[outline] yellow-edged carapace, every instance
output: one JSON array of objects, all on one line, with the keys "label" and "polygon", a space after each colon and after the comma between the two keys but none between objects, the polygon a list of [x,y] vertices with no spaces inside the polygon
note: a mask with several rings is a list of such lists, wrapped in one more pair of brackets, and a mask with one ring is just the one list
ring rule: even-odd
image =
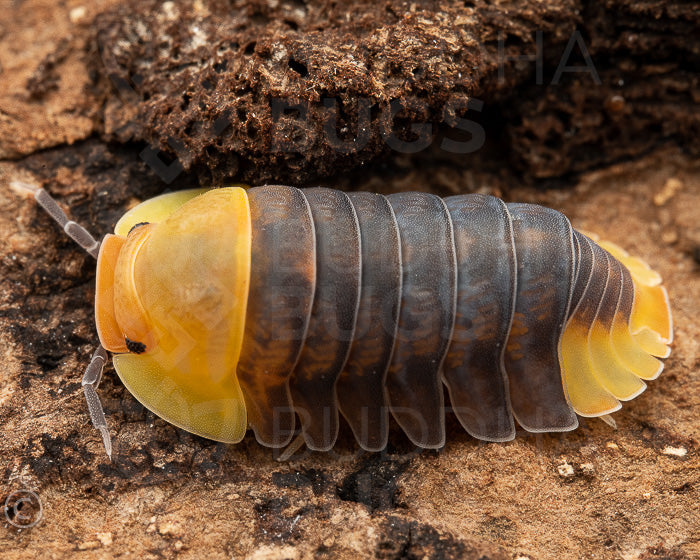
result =
[{"label": "yellow-edged carapace", "polygon": [[[36,190],[36,198],[77,242],[98,257],[95,314],[101,346],[113,354],[114,367],[129,391],[155,414],[187,431],[218,441],[236,443],[252,428],[260,444],[284,448],[298,432],[310,449],[329,450],[336,441],[340,413],[346,418],[361,448],[376,452],[387,445],[389,414],[417,446],[437,449],[445,444],[445,410],[452,410],[468,433],[486,441],[507,441],[515,436],[515,422],[530,432],[575,430],[579,416],[606,418],[660,374],[673,337],[668,297],[659,277],[648,265],[610,242],[597,242],[573,229],[565,215],[537,205],[509,203],[482,194],[442,198],[426,193],[379,194],[272,186],[246,189],[237,187],[169,193],[144,202],[125,214],[100,244],[66,217],[44,190]],[[95,389],[107,356],[100,347],[82,379],[93,422],[101,431],[109,454],[112,446]]]}]

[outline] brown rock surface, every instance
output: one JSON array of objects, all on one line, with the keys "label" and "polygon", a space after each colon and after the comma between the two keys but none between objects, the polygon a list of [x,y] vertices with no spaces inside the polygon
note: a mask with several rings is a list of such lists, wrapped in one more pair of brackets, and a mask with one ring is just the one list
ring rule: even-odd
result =
[{"label": "brown rock surface", "polygon": [[17,159],[40,149],[63,144],[70,144],[88,137],[96,130],[100,120],[100,94],[95,87],[97,75],[86,68],[93,42],[89,30],[92,19],[99,8],[111,2],[101,0],[86,6],[72,1],[58,7],[55,2],[37,0],[30,2],[3,2],[0,23],[0,159]]},{"label": "brown rock surface", "polygon": [[[106,1],[83,11],[80,3],[13,2],[0,16],[0,112],[0,325],[3,365],[0,374],[0,507],[7,499],[9,520],[0,514],[0,550],[5,558],[41,557],[328,558],[518,558],[691,559],[700,557],[699,454],[700,356],[697,310],[700,306],[700,172],[695,143],[658,145],[661,138],[690,138],[697,109],[684,102],[695,93],[678,77],[679,104],[658,102],[668,109],[635,128],[636,109],[620,122],[619,152],[590,156],[587,167],[654,147],[648,154],[561,180],[564,190],[524,187],[513,165],[504,160],[503,144],[487,135],[488,149],[469,159],[432,149],[417,156],[389,155],[370,168],[327,180],[327,184],[385,192],[419,189],[443,193],[481,191],[564,210],[578,228],[594,231],[643,257],[665,278],[674,312],[676,338],[663,375],[615,415],[617,431],[598,420],[584,420],[574,433],[535,436],[522,433],[511,443],[483,445],[467,436],[452,418],[448,422],[448,443],[443,451],[416,453],[397,431],[386,455],[359,454],[347,427],[332,454],[302,454],[282,463],[249,436],[236,447],[216,444],[179,431],[145,411],[118,381],[110,367],[99,389],[115,444],[114,462],[109,463],[88,417],[79,382],[96,340],[91,304],[94,293],[94,260],[80,252],[28,198],[8,187],[12,180],[36,181],[50,189],[76,219],[96,233],[107,233],[126,208],[167,188],[141,156],[143,146],[115,133],[103,137],[100,116],[119,115],[102,75],[88,73],[95,60],[92,17],[101,7],[117,4]],[[661,48],[660,58],[686,48],[686,57],[660,76],[678,76],[696,53],[678,30],[693,29],[692,3],[655,9],[656,4],[609,2],[619,27],[630,28],[639,16],[641,49]],[[578,152],[577,143],[533,143],[519,152],[542,157],[542,167],[525,164],[533,176],[538,169],[577,170],[565,162]],[[19,530],[12,526],[21,489],[32,489],[43,503],[42,519],[32,528]],[[531,108],[526,126],[543,131],[551,115],[533,90],[519,95]],[[552,29],[576,4],[536,3]],[[205,174],[178,173],[170,188],[193,186]],[[303,33],[301,21],[289,43],[332,31],[330,25]],[[497,20],[503,9],[477,3],[479,18]],[[291,159],[278,162],[292,172],[312,163]],[[649,100],[660,85],[650,64]],[[250,13],[251,21],[270,26],[271,15]],[[584,134],[583,147],[604,137]],[[601,110],[581,103],[592,119]],[[642,135],[660,123],[664,126],[650,137]],[[618,32],[599,31],[606,42]],[[497,94],[507,100],[512,83]],[[585,99],[606,98],[601,89]],[[127,119],[146,124],[132,113]]]},{"label": "brown rock surface", "polygon": [[570,0],[443,3],[394,0],[380,3],[319,1],[304,3],[264,0],[232,2],[204,0],[187,7],[171,2],[130,0],[99,16],[95,23],[100,56],[93,64],[109,76],[117,91],[108,95],[104,116],[105,132],[109,138],[146,140],[153,149],[216,182],[233,178],[299,184],[366,163],[396,147],[396,141],[417,142],[404,150],[421,149],[421,133],[410,132],[411,122],[456,126],[455,116],[483,122],[489,137],[495,138],[512,163],[533,177],[553,177],[643,153],[664,137],[693,141],[700,132],[697,68],[700,64],[700,9],[693,3],[640,2],[613,0],[600,4]]}]

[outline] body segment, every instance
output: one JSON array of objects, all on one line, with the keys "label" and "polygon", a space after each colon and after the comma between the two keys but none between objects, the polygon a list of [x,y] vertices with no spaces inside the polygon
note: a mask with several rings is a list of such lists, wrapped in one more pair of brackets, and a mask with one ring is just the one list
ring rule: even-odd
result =
[{"label": "body segment", "polygon": [[505,204],[497,198],[480,195],[448,197],[446,201],[453,224],[457,265],[457,281],[456,320],[449,349],[443,367],[443,374],[453,410],[463,427],[473,437],[495,441],[507,441],[514,437],[515,429],[509,395],[508,377],[504,365],[505,340],[509,337],[513,317],[516,294],[516,267],[512,220]]},{"label": "body segment", "polygon": [[559,363],[559,347],[562,334],[565,328],[575,279],[576,263],[572,229],[567,218],[554,210],[530,204],[507,204],[512,219],[515,244],[516,282],[515,310],[510,333],[506,344],[505,365],[510,385],[510,397],[514,416],[522,427],[531,432],[564,431],[576,429],[578,422],[573,409],[567,401]]},{"label": "body segment", "polygon": [[437,196],[425,193],[398,193],[388,197],[396,216],[399,229],[402,257],[403,283],[397,334],[394,345],[394,352],[387,377],[386,390],[390,409],[397,422],[413,443],[421,447],[438,448],[443,446],[445,439],[443,390],[440,376],[442,364],[452,335],[455,313],[457,272],[452,223],[445,202]]}]

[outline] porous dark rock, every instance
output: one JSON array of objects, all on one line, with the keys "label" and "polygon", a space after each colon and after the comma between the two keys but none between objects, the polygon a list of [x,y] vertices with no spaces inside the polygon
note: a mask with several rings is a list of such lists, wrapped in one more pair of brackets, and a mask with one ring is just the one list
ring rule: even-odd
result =
[{"label": "porous dark rock", "polygon": [[487,135],[528,178],[547,178],[577,172],[644,152],[664,139],[677,138],[696,150],[700,122],[697,67],[700,62],[700,12],[692,4],[611,0],[603,4],[560,0],[548,2],[448,3],[390,1],[381,3],[319,1],[306,3],[273,0],[246,2],[205,0],[191,4],[130,0],[100,15],[94,24],[99,51],[95,69],[109,78],[111,90],[104,108],[104,132],[109,139],[147,141],[143,155],[167,183],[180,171],[172,162],[198,172],[205,182],[274,181],[301,184],[361,166],[388,152],[413,153],[435,143],[450,152],[475,151]]}]

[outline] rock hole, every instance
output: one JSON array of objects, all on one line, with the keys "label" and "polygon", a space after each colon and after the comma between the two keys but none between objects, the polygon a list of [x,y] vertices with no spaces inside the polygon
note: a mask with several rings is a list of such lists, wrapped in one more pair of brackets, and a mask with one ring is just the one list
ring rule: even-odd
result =
[{"label": "rock hole", "polygon": [[304,115],[301,107],[297,106],[290,107],[285,107],[282,113],[284,116],[288,116],[296,120],[301,119]]},{"label": "rock hole", "polygon": [[389,74],[392,75],[403,75],[403,69],[401,65],[399,64],[394,63],[390,63],[389,68]]},{"label": "rock hole", "polygon": [[251,122],[249,122],[246,128],[246,133],[248,137],[252,139],[256,138],[258,134],[258,130],[256,126]]},{"label": "rock hole", "polygon": [[298,61],[293,58],[290,58],[288,64],[290,69],[296,72],[302,77],[308,76],[308,70],[305,64]]},{"label": "rock hole", "polygon": [[231,50],[232,51],[236,50],[240,47],[239,46],[238,42],[232,41],[223,41],[219,46],[217,50],[218,53],[221,54],[224,52]]}]

